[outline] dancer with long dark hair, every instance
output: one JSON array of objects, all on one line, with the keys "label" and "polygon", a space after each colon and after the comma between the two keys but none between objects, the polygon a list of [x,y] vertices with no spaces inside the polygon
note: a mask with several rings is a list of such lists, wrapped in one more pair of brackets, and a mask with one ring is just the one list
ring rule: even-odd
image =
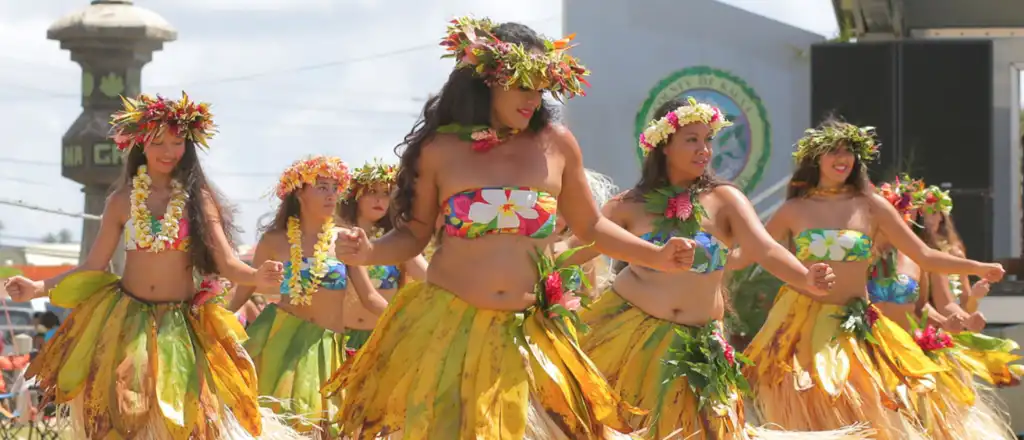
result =
[{"label": "dancer with long dark hair", "polygon": [[[123,180],[108,198],[97,237],[84,263],[69,272],[40,282],[17,276],[5,281],[7,291],[16,302],[46,296],[56,305],[74,310],[30,366],[24,377],[37,379],[46,401],[70,405],[75,438],[189,439],[294,438],[296,434],[258,407],[255,368],[240,344],[245,338],[244,330],[232,314],[219,305],[206,300],[214,296],[197,290],[197,278],[221,276],[243,286],[277,285],[282,276],[282,263],[268,260],[255,269],[238,260],[231,241],[234,230],[230,213],[206,178],[196,153],[213,136],[215,127],[207,104],[192,102],[185,94],[180,101],[146,95],[124,100],[124,109],[113,116],[114,141],[125,155]],[[127,249],[123,278],[105,271],[117,245]]]},{"label": "dancer with long dark hair", "polygon": [[484,19],[459,18],[451,22],[444,43],[458,64],[439,94],[428,99],[420,120],[403,142],[393,206],[396,229],[372,242],[359,227],[338,243],[340,259],[359,265],[401,264],[421,253],[433,237],[439,216],[443,216],[444,241],[430,261],[426,281],[407,284],[395,297],[367,342],[324,388],[325,393],[342,398],[338,419],[344,435],[360,439],[399,432],[403,439],[582,439],[617,438],[633,430],[626,420],[640,411],[622,402],[575,342],[575,313],[565,307],[572,295],[564,286],[580,271],[553,259],[547,251],[558,215],[563,215],[574,233],[610,256],[667,271],[686,270],[693,257],[692,241],[674,237],[661,247],[641,240],[601,216],[589,192],[579,145],[567,129],[555,123],[545,94],[566,98],[581,94],[586,70],[568,54],[568,41],[547,41],[522,24],[496,24]]},{"label": "dancer with long dark hair", "polygon": [[[779,292],[766,321],[745,352],[754,364],[743,371],[752,384],[758,411],[763,421],[790,430],[836,429],[851,423],[870,422],[882,440],[927,438],[913,410],[913,392],[931,387],[937,373],[948,371],[925,355],[905,330],[884,315],[868,301],[866,274],[872,259],[872,247],[881,235],[919,264],[931,271],[976,274],[997,281],[1005,273],[1000,265],[963,259],[933,250],[916,237],[893,206],[875,192],[867,177],[867,163],[877,157],[878,149],[873,129],[830,119],[817,128],[809,130],[798,142],[794,157],[796,166],[785,202],[765,226],[775,239],[789,247],[805,265],[828,260],[836,272],[836,287],[825,297],[816,296],[797,286],[785,285]],[[733,258],[746,260],[742,251]]]},{"label": "dancer with long dark hair", "polygon": [[[389,209],[390,197],[393,191],[397,172],[397,166],[383,163],[379,158],[374,160],[353,171],[352,182],[338,204],[338,217],[344,226],[359,227],[368,232],[372,238],[378,238],[393,229]],[[378,295],[388,302],[408,281],[422,281],[425,277],[427,262],[423,256],[419,255],[408,261],[397,265],[381,265],[366,267],[370,280],[370,286],[356,286],[346,296],[342,324],[346,329],[346,348],[351,351],[360,349],[369,337],[383,309],[371,310],[362,305],[367,292],[360,293],[355,289],[372,289],[374,297]]]},{"label": "dancer with long dark hair", "polygon": [[[295,162],[283,172],[274,191],[280,202],[273,220],[264,230],[254,252],[254,265],[269,260],[285,260],[282,283],[260,293],[281,295],[281,302],[267,306],[247,330],[250,339],[244,345],[257,367],[259,394],[267,401],[266,406],[289,418],[296,429],[318,438],[330,437],[329,423],[337,409],[319,393],[320,387],[342,363],[345,357],[344,335],[345,327],[339,318],[344,315],[344,298],[359,285],[367,286],[371,283],[365,269],[348,267],[334,256],[334,244],[339,230],[336,226],[334,216],[338,199],[348,189],[350,178],[347,164],[337,157],[314,156]],[[228,308],[234,310],[244,304],[256,288],[239,288]],[[364,298],[368,303],[377,305],[382,310],[386,303],[378,296]]]},{"label": "dancer with long dark hair", "polygon": [[[830,287],[834,276],[825,262],[806,267],[767,234],[750,202],[738,188],[715,177],[710,167],[713,137],[733,126],[718,108],[691,98],[670,100],[662,105],[640,139],[643,167],[638,185],[604,205],[603,211],[608,218],[647,241],[658,244],[676,235],[694,239],[698,245],[691,270],[672,275],[631,263],[617,274],[612,284],[582,316],[591,331],[581,337],[581,346],[625,400],[651,413],[635,418],[638,425],[649,428],[645,437],[660,439],[668,435],[697,440],[731,440],[778,437],[811,439],[864,438],[866,432],[856,427],[830,432],[796,433],[754,428],[746,424],[742,398],[747,385],[741,374],[742,358],[726,341],[723,323],[727,301],[723,286],[724,268],[730,247],[742,245],[748,255],[787,281],[823,296]],[[569,261],[597,257],[597,251],[587,249],[575,253]]]},{"label": "dancer with long dark hair", "polygon": [[[939,301],[948,303],[939,311],[932,295],[941,294],[942,290],[930,288],[934,277],[925,272],[911,259],[883,240],[876,242],[877,261],[871,267],[868,284],[869,299],[878,310],[910,332],[918,346],[933,360],[948,370],[936,374],[935,388],[919,395],[915,411],[931,439],[963,440],[976,438],[995,439],[1012,439],[1016,437],[1005,414],[999,414],[997,409],[998,399],[991,391],[973,382],[976,376],[994,385],[1006,385],[1018,379],[1022,366],[1011,363],[1021,358],[1011,352],[1019,348],[1015,342],[964,330],[963,323],[971,319],[956,320],[957,315],[965,313],[947,297]],[[894,182],[886,182],[878,188],[879,194],[891,203],[923,241],[929,242],[922,218],[928,211],[948,212],[953,207],[948,195],[934,187],[926,187],[922,181],[903,176]]]}]

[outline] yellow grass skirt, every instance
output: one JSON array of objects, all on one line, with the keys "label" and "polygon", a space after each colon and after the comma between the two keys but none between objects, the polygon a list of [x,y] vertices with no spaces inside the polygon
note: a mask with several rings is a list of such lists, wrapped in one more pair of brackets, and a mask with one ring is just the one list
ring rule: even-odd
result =
[{"label": "yellow grass skirt", "polygon": [[438,286],[414,281],[401,289],[380,319],[368,342],[340,369],[323,389],[325,395],[341,399],[337,420],[343,434],[357,440],[397,433],[405,440],[430,439],[485,439],[489,440],[630,438],[622,432],[633,431],[625,420],[641,412],[621,402],[595,367],[559,323],[538,314],[478,309]]},{"label": "yellow grass skirt", "polygon": [[52,290],[50,297],[54,305],[74,309],[54,336],[42,349],[25,374],[26,378],[36,378],[46,401],[69,405],[74,438],[98,440],[129,438],[139,440],[236,439],[264,438],[281,439],[300,438],[296,433],[259,408],[253,364],[240,344],[246,336],[235,316],[218,305],[208,303],[194,308],[183,302],[152,304],[135,299],[121,287],[117,276],[109,273],[89,271],[71,274]]},{"label": "yellow grass skirt", "polygon": [[[827,432],[782,432],[747,426],[740,390],[734,385],[727,391],[736,395],[731,406],[716,408],[706,407],[700,410],[698,396],[685,376],[666,382],[664,363],[672,350],[678,350],[681,340],[676,331],[696,334],[700,328],[683,326],[653,317],[630,304],[610,288],[581,316],[591,328],[591,332],[581,337],[581,346],[625,401],[652,412],[648,415],[635,417],[634,424],[649,428],[645,436],[655,439],[665,437],[695,440],[799,439],[817,440],[870,438],[871,431],[852,428]],[[710,353],[721,353],[721,348],[706,346],[701,350]]]},{"label": "yellow grass skirt", "polygon": [[841,331],[839,318],[845,307],[821,303],[799,293],[788,286],[782,286],[765,323],[746,350],[747,357],[755,364],[746,371],[762,421],[790,430],[831,430],[857,423],[870,422],[880,440],[927,439],[918,417],[917,394],[934,391],[936,375],[949,369],[934,363],[917,345],[909,334],[897,324],[874,311],[878,317],[870,331],[877,344],[865,341]]},{"label": "yellow grass skirt", "polygon": [[934,354],[937,363],[950,370],[936,375],[937,387],[935,392],[921,396],[922,403],[920,407],[922,421],[930,437],[937,440],[1001,439],[1015,440],[1016,436],[1009,422],[1008,416],[1001,408],[1001,402],[990,388],[975,383],[974,378],[979,378],[993,385],[1001,386],[1014,385],[1019,381],[1021,365],[1011,364],[1021,357],[1012,353],[1020,347],[1013,341],[966,332],[954,336],[955,348]]},{"label": "yellow grass skirt", "polygon": [[272,304],[267,306],[261,314],[247,329],[249,338],[244,345],[255,364],[258,377],[258,391],[266,406],[287,418],[298,431],[306,433],[327,434],[327,425],[336,412],[336,407],[320,393],[320,388],[340,366],[344,359],[344,336],[297,317]]}]

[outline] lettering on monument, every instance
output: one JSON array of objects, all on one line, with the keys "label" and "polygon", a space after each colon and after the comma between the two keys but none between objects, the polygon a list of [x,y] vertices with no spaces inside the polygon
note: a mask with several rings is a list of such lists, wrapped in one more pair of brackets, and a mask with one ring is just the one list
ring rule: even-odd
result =
[{"label": "lettering on monument", "polygon": [[84,165],[84,158],[81,145],[67,145],[63,147],[62,160],[62,166],[65,168],[77,168]]},{"label": "lettering on monument", "polygon": [[122,162],[122,155],[114,143],[99,143],[93,145],[93,157],[92,166],[120,166]]}]

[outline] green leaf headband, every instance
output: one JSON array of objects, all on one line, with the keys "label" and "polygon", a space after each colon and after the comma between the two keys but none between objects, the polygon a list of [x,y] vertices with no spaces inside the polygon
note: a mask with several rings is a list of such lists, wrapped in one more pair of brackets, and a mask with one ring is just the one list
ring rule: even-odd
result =
[{"label": "green leaf headband", "polygon": [[344,198],[352,198],[354,190],[354,199],[358,199],[363,193],[367,187],[377,184],[384,184],[391,186],[395,184],[397,173],[397,166],[393,164],[384,164],[380,158],[374,158],[373,160],[366,163],[361,167],[353,171],[352,176],[353,184],[349,186]]},{"label": "green leaf headband", "polygon": [[929,214],[935,214],[940,213],[945,214],[949,214],[953,207],[952,200],[948,193],[937,186],[932,185],[920,191],[919,197],[923,204],[922,209]]},{"label": "green leaf headband", "polygon": [[806,130],[803,137],[798,140],[793,156],[796,163],[799,164],[807,160],[815,160],[823,155],[834,151],[844,145],[864,164],[877,158],[879,150],[879,145],[876,140],[874,127],[860,127],[851,124],[843,123],[836,126],[827,126],[821,129],[810,129]]}]

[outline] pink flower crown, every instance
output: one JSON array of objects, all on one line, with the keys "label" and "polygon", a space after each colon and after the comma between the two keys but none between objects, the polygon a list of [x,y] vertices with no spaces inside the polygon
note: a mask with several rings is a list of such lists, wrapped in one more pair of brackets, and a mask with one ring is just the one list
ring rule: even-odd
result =
[{"label": "pink flower crown", "polygon": [[198,103],[191,101],[186,93],[182,92],[182,98],[176,101],[159,96],[153,97],[142,93],[136,98],[126,98],[122,96],[123,110],[114,113],[111,118],[112,138],[120,151],[126,151],[136,146],[143,146],[169,129],[171,134],[193,142],[198,146],[208,148],[207,140],[214,136],[216,129],[207,103]]},{"label": "pink flower crown", "polygon": [[318,179],[330,179],[338,182],[338,192],[339,196],[344,194],[350,183],[349,169],[346,163],[337,157],[317,155],[295,162],[283,172],[276,187],[276,196],[283,201],[290,193],[307,185],[315,185]]},{"label": "pink flower crown", "polygon": [[650,122],[649,126],[642,132],[639,138],[639,149],[641,156],[641,161],[649,155],[649,153],[665,142],[681,127],[695,123],[704,123],[710,127],[712,136],[716,134],[722,129],[732,125],[718,108],[705,103],[700,103],[691,97],[687,97],[688,104],[677,108],[658,120]]}]

